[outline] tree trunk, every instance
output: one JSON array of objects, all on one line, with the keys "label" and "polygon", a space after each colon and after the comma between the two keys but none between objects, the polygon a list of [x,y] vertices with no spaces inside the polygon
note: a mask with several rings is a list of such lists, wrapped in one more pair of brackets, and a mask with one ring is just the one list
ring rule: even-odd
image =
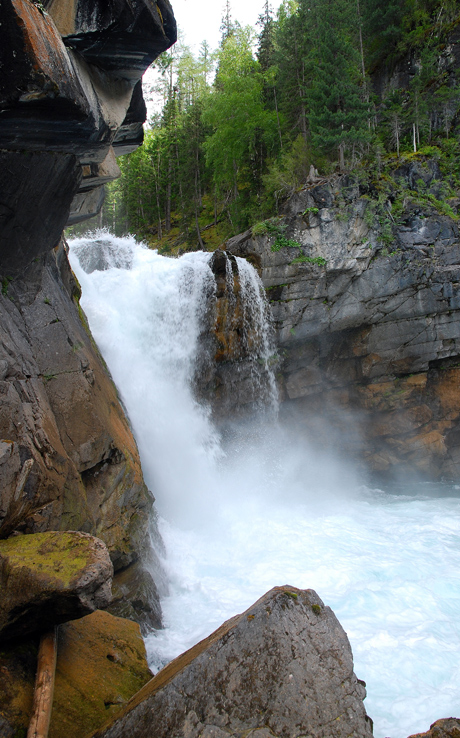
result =
[{"label": "tree trunk", "polygon": [[165,229],[166,233],[169,233],[171,229],[171,185],[172,163],[169,159],[168,166],[168,175],[166,197],[166,202],[165,225]]},{"label": "tree trunk", "polygon": [[27,738],[47,738],[50,724],[54,691],[56,662],[57,654],[57,629],[44,634],[41,638],[38,656],[37,670],[34,690],[33,711],[27,735]]},{"label": "tree trunk", "polygon": [[339,148],[339,167],[340,171],[343,171],[345,167],[344,154],[344,147],[343,143],[341,143],[338,148]]}]

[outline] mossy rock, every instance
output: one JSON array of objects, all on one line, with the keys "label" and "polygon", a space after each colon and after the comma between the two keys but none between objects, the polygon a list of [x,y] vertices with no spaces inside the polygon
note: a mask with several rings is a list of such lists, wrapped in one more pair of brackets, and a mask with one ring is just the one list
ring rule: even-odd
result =
[{"label": "mossy rock", "polygon": [[[126,703],[152,676],[147,664],[144,644],[137,624],[111,615],[101,610],[92,614],[59,627],[56,679],[49,738],[83,738],[103,725],[120,711]],[[31,716],[38,644],[35,640],[31,639],[19,644],[0,649],[0,735],[6,735],[12,738],[25,738],[29,721]]]},{"label": "mossy rock", "polygon": [[111,585],[113,570],[108,550],[103,542],[92,536],[78,532],[49,532],[15,537],[0,541],[0,590],[2,594],[0,601],[0,642],[15,638],[23,638],[48,629],[60,623],[81,617],[109,604],[111,599]]},{"label": "mossy rock", "polygon": [[134,622],[113,616],[103,611],[96,612],[79,620],[61,625],[59,631],[55,690],[49,738],[82,738],[103,725],[123,708],[131,697],[153,677],[147,665],[145,648],[138,625]]}]

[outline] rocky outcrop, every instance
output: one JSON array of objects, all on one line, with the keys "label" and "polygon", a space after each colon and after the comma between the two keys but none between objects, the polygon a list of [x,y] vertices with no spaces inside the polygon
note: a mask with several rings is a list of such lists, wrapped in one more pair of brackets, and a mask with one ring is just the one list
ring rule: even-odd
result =
[{"label": "rocky outcrop", "polygon": [[115,3],[80,0],[0,0],[1,22],[0,69],[0,539],[14,532],[35,533],[50,530],[81,530],[103,538],[116,569],[125,569],[139,557],[147,543],[147,523],[153,500],[144,483],[136,445],[112,383],[90,335],[78,301],[78,286],[72,276],[61,235],[66,222],[77,223],[97,213],[102,205],[104,184],[119,175],[116,156],[134,150],[142,141],[146,113],[140,79],[147,66],[176,40],[176,26],[169,0],[119,0]]},{"label": "rocky outcrop", "polygon": [[13,530],[32,534],[49,530],[82,530],[102,538],[108,547],[115,567],[124,568],[141,553],[153,499],[144,484],[136,445],[112,383],[85,325],[85,318],[78,305],[78,289],[69,267],[63,244],[55,253],[37,258],[21,278],[6,284],[0,297],[0,459],[0,536],[7,537]]},{"label": "rocky outcrop", "polygon": [[116,616],[133,620],[139,624],[144,635],[148,634],[153,629],[158,629],[162,627],[162,615],[159,603],[159,596],[157,587],[153,578],[142,562],[137,561],[129,567],[117,573],[114,579],[112,589],[112,601],[108,609],[110,613]]},{"label": "rocky outcrop", "polygon": [[[359,184],[346,177],[307,187],[288,201],[284,217],[268,222],[265,234],[248,232],[227,242],[229,252],[259,260],[263,282],[271,305],[281,363],[278,373],[283,412],[295,419],[315,443],[331,444],[363,460],[366,468],[383,476],[422,475],[426,478],[460,478],[460,320],[460,240],[456,221],[432,207],[407,207],[396,222],[391,213],[391,199],[385,204],[386,244],[382,241],[382,229],[375,216],[375,205]],[[440,176],[436,163],[415,162],[397,172],[412,186],[421,180],[425,191],[439,198]]]},{"label": "rocky outcrop", "polygon": [[442,719],[437,721],[430,726],[430,730],[424,733],[414,734],[408,738],[460,738],[460,720],[456,718],[448,718],[446,719]]},{"label": "rocky outcrop", "polygon": [[233,255],[219,249],[213,253],[209,263],[215,279],[215,290],[207,296],[208,308],[199,340],[199,348],[194,379],[194,389],[197,397],[211,406],[214,420],[222,426],[228,419],[248,417],[263,408],[269,407],[275,393],[270,368],[270,361],[275,351],[272,336],[267,319],[268,309],[265,299],[261,294],[262,286],[257,276],[244,260],[237,260]]},{"label": "rocky outcrop", "polygon": [[2,43],[0,47],[0,147],[2,159],[0,225],[0,273],[4,278],[16,276],[38,255],[56,246],[71,210],[70,222],[76,222],[95,213],[102,204],[101,184],[119,175],[113,155],[131,150],[141,141],[141,129],[145,114],[139,82],[143,73],[156,56],[176,41],[175,20],[168,0],[124,0],[109,6],[104,2],[48,0],[44,9],[30,0],[2,0]]},{"label": "rocky outcrop", "polygon": [[[114,617],[105,612],[98,611],[79,620],[59,626],[57,662],[52,716],[49,734],[50,738],[83,738],[120,712],[124,705],[151,677],[146,660],[145,648],[137,625],[129,621]],[[2,646],[0,653],[0,734],[6,738],[25,735],[32,710],[32,701],[36,666],[37,646],[32,639],[21,644]]]},{"label": "rocky outcrop", "polygon": [[66,621],[79,618],[109,604],[111,600],[111,588],[113,569],[108,552],[102,541],[83,533],[63,533],[52,532],[26,536],[17,536],[0,542],[0,640],[4,642],[38,633]]},{"label": "rocky outcrop", "polygon": [[354,674],[351,650],[345,633],[330,609],[324,605],[315,592],[287,587],[279,587],[272,590],[244,613],[229,620],[212,635],[169,664],[132,699],[120,717],[104,729],[95,733],[93,738],[116,738],[128,735],[132,738],[176,738],[186,735],[190,738],[224,738],[250,735],[259,738],[293,738],[300,735],[314,735],[320,738],[336,738],[352,735],[358,738],[370,738],[372,734],[371,721],[367,718],[363,704],[366,689]]}]

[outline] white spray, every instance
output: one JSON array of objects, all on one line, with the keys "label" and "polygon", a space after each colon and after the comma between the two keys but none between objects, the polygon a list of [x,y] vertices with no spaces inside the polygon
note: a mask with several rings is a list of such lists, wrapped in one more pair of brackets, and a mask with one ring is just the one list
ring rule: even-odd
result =
[{"label": "white spray", "polygon": [[[360,487],[353,470],[329,456],[310,449],[294,429],[283,429],[267,417],[260,427],[236,437],[224,448],[206,410],[196,402],[190,389],[205,304],[215,286],[206,253],[187,254],[180,259],[166,259],[128,239],[116,239],[105,233],[90,239],[76,239],[71,245],[72,263],[83,288],[82,305],[128,411],[141,454],[146,481],[155,493],[166,552],[164,563],[169,578],[169,592],[162,600],[166,629],[148,638],[147,647],[152,664],[156,669],[211,632],[227,618],[244,609],[273,586],[287,583],[300,587],[312,587],[335,612],[347,632],[353,648],[356,674],[368,684],[367,711],[375,721],[374,736],[400,738],[426,729],[436,719],[460,713],[460,683],[458,614],[460,607],[460,501],[455,488],[444,497],[430,495],[422,487],[417,497],[396,496]],[[246,263],[240,270],[240,279],[249,296],[260,294],[255,273]],[[269,363],[272,350],[267,333],[263,362]],[[260,312],[262,326],[266,308],[262,302],[251,314]]]}]

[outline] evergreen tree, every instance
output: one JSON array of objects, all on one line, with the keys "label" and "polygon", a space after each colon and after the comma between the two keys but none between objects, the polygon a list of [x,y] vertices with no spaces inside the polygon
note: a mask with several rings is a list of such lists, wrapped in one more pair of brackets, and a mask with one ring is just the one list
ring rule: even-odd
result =
[{"label": "evergreen tree", "polygon": [[361,0],[361,7],[363,22],[363,28],[364,44],[366,48],[368,60],[371,70],[383,59],[395,53],[398,43],[402,37],[402,23],[405,0],[370,0]]},{"label": "evergreen tree", "polygon": [[223,11],[222,19],[220,28],[221,34],[221,47],[227,39],[233,34],[235,29],[235,25],[233,22],[232,17],[230,0],[226,0],[225,5]]},{"label": "evergreen tree", "polygon": [[353,40],[353,23],[356,18],[352,13],[352,7],[344,0],[318,0],[316,7],[317,17],[318,41],[316,50],[317,60],[316,74],[311,87],[307,93],[309,108],[308,118],[314,147],[326,154],[331,154],[335,149],[338,153],[340,170],[344,170],[346,153],[351,151],[352,165],[357,148],[369,140],[368,127],[368,105],[363,99],[362,78],[360,71],[360,59]]}]

